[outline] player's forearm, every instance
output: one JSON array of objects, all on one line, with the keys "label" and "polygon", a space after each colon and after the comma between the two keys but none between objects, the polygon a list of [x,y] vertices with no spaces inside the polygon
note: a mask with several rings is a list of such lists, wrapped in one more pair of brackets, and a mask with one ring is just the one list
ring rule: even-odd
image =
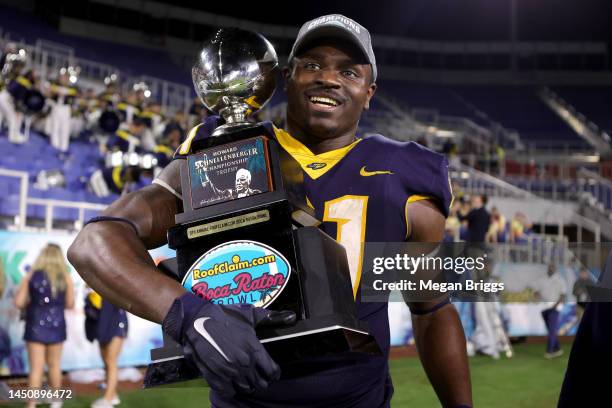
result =
[{"label": "player's forearm", "polygon": [[465,338],[462,326],[455,308],[450,304],[433,313],[425,315],[413,315],[412,320],[416,344],[422,364],[435,391],[444,407],[454,407],[462,404],[471,406],[472,402],[471,393],[471,385]]},{"label": "player's forearm", "polygon": [[117,222],[102,222],[88,225],[79,234],[67,253],[69,259],[83,279],[97,292],[112,303],[136,315],[155,322],[161,323],[175,298],[185,292],[181,285],[158,270],[143,243],[128,224]]}]

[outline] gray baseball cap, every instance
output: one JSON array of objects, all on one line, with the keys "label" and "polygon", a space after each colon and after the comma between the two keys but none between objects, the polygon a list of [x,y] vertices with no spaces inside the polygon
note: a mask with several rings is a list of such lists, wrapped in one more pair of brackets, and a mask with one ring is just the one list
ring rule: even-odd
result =
[{"label": "gray baseball cap", "polygon": [[302,46],[307,43],[319,38],[330,37],[337,37],[346,39],[358,46],[372,67],[373,75],[373,82],[377,77],[377,70],[375,56],[372,48],[370,35],[367,29],[348,17],[338,14],[331,14],[322,16],[307,22],[301,27],[289,56],[289,61],[291,61]]}]

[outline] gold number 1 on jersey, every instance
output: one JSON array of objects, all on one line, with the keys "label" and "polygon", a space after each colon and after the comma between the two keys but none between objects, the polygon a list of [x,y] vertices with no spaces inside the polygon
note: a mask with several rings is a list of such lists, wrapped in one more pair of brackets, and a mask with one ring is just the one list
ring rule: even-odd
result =
[{"label": "gold number 1 on jersey", "polygon": [[326,202],[325,203],[323,222],[337,222],[337,235],[336,240],[346,248],[347,255],[354,297],[356,296],[360,281],[361,275],[366,226],[366,220],[368,196],[346,195]]}]

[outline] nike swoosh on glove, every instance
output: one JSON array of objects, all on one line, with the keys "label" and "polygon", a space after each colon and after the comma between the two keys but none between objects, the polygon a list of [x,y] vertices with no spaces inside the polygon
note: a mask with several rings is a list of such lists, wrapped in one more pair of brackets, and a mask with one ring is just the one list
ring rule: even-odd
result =
[{"label": "nike swoosh on glove", "polygon": [[205,301],[188,292],[175,300],[162,324],[163,330],[175,340],[182,345],[185,356],[196,365],[210,386],[218,392],[232,395],[237,392],[248,393],[267,388],[268,384],[280,378],[280,367],[273,361],[256,336],[255,328],[265,326],[278,326],[295,324],[296,314],[291,311],[272,311],[246,304],[224,306]]}]

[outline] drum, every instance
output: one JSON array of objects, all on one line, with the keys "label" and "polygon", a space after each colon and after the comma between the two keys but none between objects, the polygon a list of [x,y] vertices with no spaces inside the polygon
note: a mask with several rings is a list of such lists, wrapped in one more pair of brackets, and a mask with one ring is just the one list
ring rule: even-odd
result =
[{"label": "drum", "polygon": [[120,123],[120,119],[118,115],[115,111],[111,110],[105,110],[100,116],[98,123],[99,127],[105,132],[112,133],[116,132],[119,127]]},{"label": "drum", "polygon": [[25,92],[23,99],[23,103],[26,108],[27,114],[33,114],[38,113],[42,111],[45,105],[45,99],[41,92],[35,89],[30,89]]}]

